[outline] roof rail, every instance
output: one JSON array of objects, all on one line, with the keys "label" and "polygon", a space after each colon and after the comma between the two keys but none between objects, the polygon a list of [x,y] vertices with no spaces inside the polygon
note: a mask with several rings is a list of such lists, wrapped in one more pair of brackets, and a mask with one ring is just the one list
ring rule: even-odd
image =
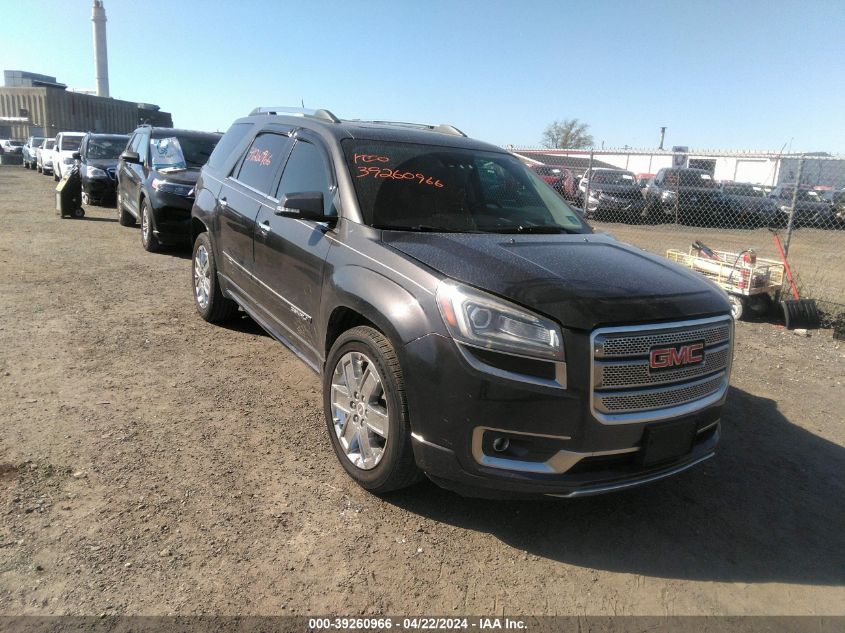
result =
[{"label": "roof rail", "polygon": [[274,115],[278,115],[299,116],[319,119],[333,123],[338,123],[341,121],[332,112],[326,109],[309,109],[297,107],[256,107],[250,112],[250,116],[261,114]]},{"label": "roof rail", "polygon": [[451,135],[466,137],[467,135],[455,126],[448,124],[443,124],[435,125],[409,122],[405,122],[378,120],[355,120],[362,123],[372,123],[382,125],[389,125],[431,131]]}]

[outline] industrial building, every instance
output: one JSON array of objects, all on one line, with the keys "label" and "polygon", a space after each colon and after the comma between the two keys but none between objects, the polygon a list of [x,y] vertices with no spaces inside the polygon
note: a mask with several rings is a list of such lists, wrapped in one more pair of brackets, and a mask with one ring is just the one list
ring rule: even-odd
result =
[{"label": "industrial building", "polygon": [[17,70],[4,70],[4,86],[0,88],[0,138],[24,139],[31,135],[51,137],[62,131],[72,131],[114,133],[129,133],[142,123],[163,127],[173,127],[171,114],[163,111],[157,105],[114,99],[109,96],[108,68],[106,42],[106,18],[102,0],[93,0],[92,14],[96,91],[72,91],[52,76]]}]

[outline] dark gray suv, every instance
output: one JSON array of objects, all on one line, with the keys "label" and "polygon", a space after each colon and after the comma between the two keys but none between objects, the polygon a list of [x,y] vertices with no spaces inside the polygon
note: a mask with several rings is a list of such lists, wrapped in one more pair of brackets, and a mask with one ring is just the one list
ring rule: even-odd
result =
[{"label": "dark gray suv", "polygon": [[463,494],[489,496],[533,495],[576,496],[625,488],[678,473],[712,456],[719,438],[719,421],[728,388],[734,328],[726,295],[698,275],[593,231],[543,180],[503,149],[469,139],[454,127],[340,120],[326,110],[285,114],[279,109],[257,109],[231,126],[200,173],[192,212],[193,294],[199,315],[214,323],[234,316],[239,307],[322,377],[327,433],[342,466],[364,488],[377,494],[409,485],[423,476]]}]

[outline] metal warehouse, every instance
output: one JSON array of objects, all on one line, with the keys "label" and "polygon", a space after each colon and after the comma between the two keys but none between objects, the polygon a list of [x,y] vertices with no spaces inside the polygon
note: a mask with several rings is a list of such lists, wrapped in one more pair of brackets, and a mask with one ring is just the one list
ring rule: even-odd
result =
[{"label": "metal warehouse", "polygon": [[126,133],[133,131],[138,125],[144,123],[164,127],[173,127],[171,114],[160,110],[158,105],[126,101],[71,91],[53,77],[20,71],[4,71],[5,86],[0,88],[0,137],[22,139],[32,135],[51,137],[63,130]]}]

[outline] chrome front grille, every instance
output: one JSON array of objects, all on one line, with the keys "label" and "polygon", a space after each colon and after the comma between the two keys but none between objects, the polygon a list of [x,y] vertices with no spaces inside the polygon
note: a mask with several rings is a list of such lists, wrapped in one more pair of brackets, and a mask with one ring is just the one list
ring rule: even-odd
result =
[{"label": "chrome front grille", "polygon": [[600,361],[595,361],[595,380],[594,384],[596,388],[621,388],[672,383],[704,376],[726,368],[730,363],[730,348],[727,344],[706,353],[704,365],[696,366],[658,373],[649,373],[648,358],[629,360],[623,363],[619,361],[612,362]]},{"label": "chrome front grille", "polygon": [[685,329],[675,329],[665,332],[660,332],[657,328],[641,333],[634,331],[611,332],[614,328],[609,328],[602,334],[595,338],[594,350],[596,358],[602,358],[647,355],[653,345],[681,343],[704,339],[706,346],[729,342],[731,333],[730,322],[702,327],[697,327]]},{"label": "chrome front grille", "polygon": [[[709,406],[723,397],[727,389],[731,364],[733,325],[729,316],[683,322],[642,326],[613,327],[596,330],[591,337],[592,350],[591,402],[594,416],[604,423],[621,423],[663,419],[685,414]],[[700,364],[683,366],[677,369],[654,371],[649,368],[649,352],[656,346],[668,346],[704,341],[704,360]]]}]

